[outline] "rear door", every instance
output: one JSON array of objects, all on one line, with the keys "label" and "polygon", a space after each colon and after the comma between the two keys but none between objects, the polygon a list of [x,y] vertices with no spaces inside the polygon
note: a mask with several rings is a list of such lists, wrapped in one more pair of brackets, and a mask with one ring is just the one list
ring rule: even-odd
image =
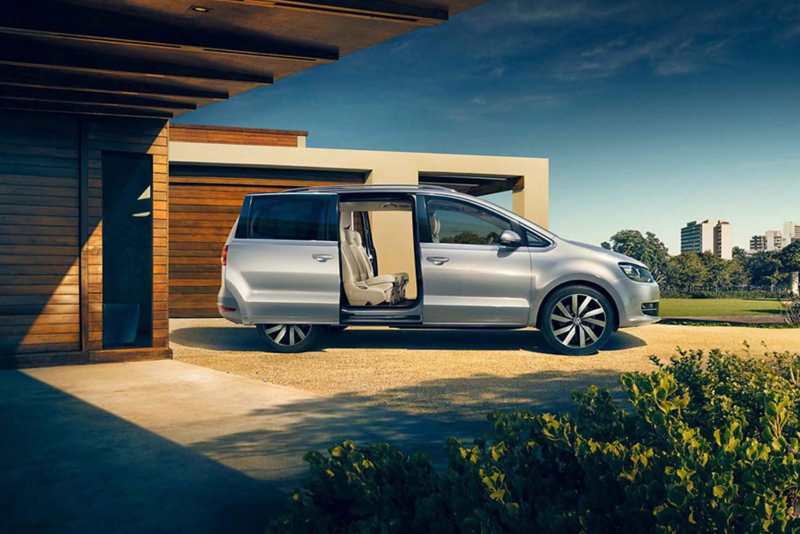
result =
[{"label": "rear door", "polygon": [[420,234],[424,300],[424,324],[429,325],[453,325],[526,326],[529,318],[531,290],[531,264],[530,255],[526,247],[515,248],[499,245],[499,238],[504,230],[521,231],[515,223],[498,214],[472,202],[440,196],[426,195],[423,200],[426,219],[419,227],[428,227]]},{"label": "rear door", "polygon": [[338,230],[338,196],[330,193],[282,193],[250,196],[246,200],[237,234],[229,245],[226,275],[226,286],[236,297],[243,312],[243,323],[248,324],[335,324],[339,322],[340,300],[340,284]]}]

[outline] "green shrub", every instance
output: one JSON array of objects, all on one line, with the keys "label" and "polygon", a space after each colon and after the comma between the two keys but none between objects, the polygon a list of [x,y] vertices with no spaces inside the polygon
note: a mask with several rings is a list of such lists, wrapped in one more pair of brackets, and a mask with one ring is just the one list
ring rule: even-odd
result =
[{"label": "green shrub", "polygon": [[512,533],[535,532],[569,533],[654,532],[780,532],[800,529],[794,510],[800,474],[799,412],[800,406],[800,356],[770,354],[769,359],[742,359],[725,353],[689,351],[676,356],[651,374],[624,374],[620,379],[632,411],[620,410],[608,391],[594,387],[572,394],[578,406],[574,414],[493,413],[489,417],[494,430],[469,446],[454,438],[447,439],[448,468],[439,474],[425,454],[406,455],[385,444],[358,448],[348,441],[331,448],[328,455],[307,453],[312,475],[290,500],[288,514],[272,523],[272,533]]}]

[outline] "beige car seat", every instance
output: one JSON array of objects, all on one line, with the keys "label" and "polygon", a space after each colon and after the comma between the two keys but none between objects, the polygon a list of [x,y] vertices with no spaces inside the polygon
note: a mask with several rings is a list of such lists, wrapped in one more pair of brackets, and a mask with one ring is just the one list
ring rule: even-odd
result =
[{"label": "beige car seat", "polygon": [[384,281],[389,280],[396,284],[399,295],[398,299],[405,298],[405,290],[409,280],[409,275],[406,273],[396,273],[392,274],[375,276],[372,264],[368,256],[367,249],[363,246],[361,236],[358,232],[350,231],[353,243],[352,248],[357,260],[364,275],[368,279],[374,278]]},{"label": "beige car seat", "polygon": [[[347,239],[341,239],[340,248],[341,252],[342,278],[346,298],[351,306],[372,306],[387,302],[390,303],[394,301],[396,292],[394,283],[390,281],[381,281],[377,279],[365,280],[361,278],[360,271],[357,264],[357,260],[354,256]],[[350,230],[343,229],[345,233]]]}]

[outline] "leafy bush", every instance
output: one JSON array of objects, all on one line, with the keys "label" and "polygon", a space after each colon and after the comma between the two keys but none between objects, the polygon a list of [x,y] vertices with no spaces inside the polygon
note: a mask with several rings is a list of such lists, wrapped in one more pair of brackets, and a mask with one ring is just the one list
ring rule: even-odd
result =
[{"label": "leafy bush", "polygon": [[396,533],[651,532],[780,532],[800,529],[795,507],[800,473],[799,411],[800,405],[800,355],[772,354],[768,359],[740,358],[726,353],[681,352],[668,363],[651,374],[624,374],[619,378],[633,411],[620,410],[608,391],[594,387],[572,394],[578,405],[575,414],[491,413],[492,433],[468,446],[454,438],[447,439],[448,468],[440,474],[424,454],[406,455],[386,444],[358,447],[347,441],[332,448],[327,457],[313,451],[304,458],[311,464],[311,476],[291,498],[289,514],[272,523],[272,533]]}]

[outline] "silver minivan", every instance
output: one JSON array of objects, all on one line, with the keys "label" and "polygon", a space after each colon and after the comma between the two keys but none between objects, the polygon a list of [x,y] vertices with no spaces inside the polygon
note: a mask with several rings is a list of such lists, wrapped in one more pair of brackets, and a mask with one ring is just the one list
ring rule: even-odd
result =
[{"label": "silver minivan", "polygon": [[[235,323],[255,326],[270,351],[301,352],[314,348],[324,335],[357,325],[421,328],[469,328],[516,329],[536,326],[554,351],[570,355],[593,354],[604,346],[616,329],[658,322],[659,289],[646,265],[631,258],[597,247],[566,240],[500,207],[475,197],[435,186],[356,186],[301,188],[283,192],[248,195],[222,252],[222,282],[218,297],[219,314]],[[398,253],[408,266],[407,272],[384,272],[379,257],[393,257],[396,266]]]}]

